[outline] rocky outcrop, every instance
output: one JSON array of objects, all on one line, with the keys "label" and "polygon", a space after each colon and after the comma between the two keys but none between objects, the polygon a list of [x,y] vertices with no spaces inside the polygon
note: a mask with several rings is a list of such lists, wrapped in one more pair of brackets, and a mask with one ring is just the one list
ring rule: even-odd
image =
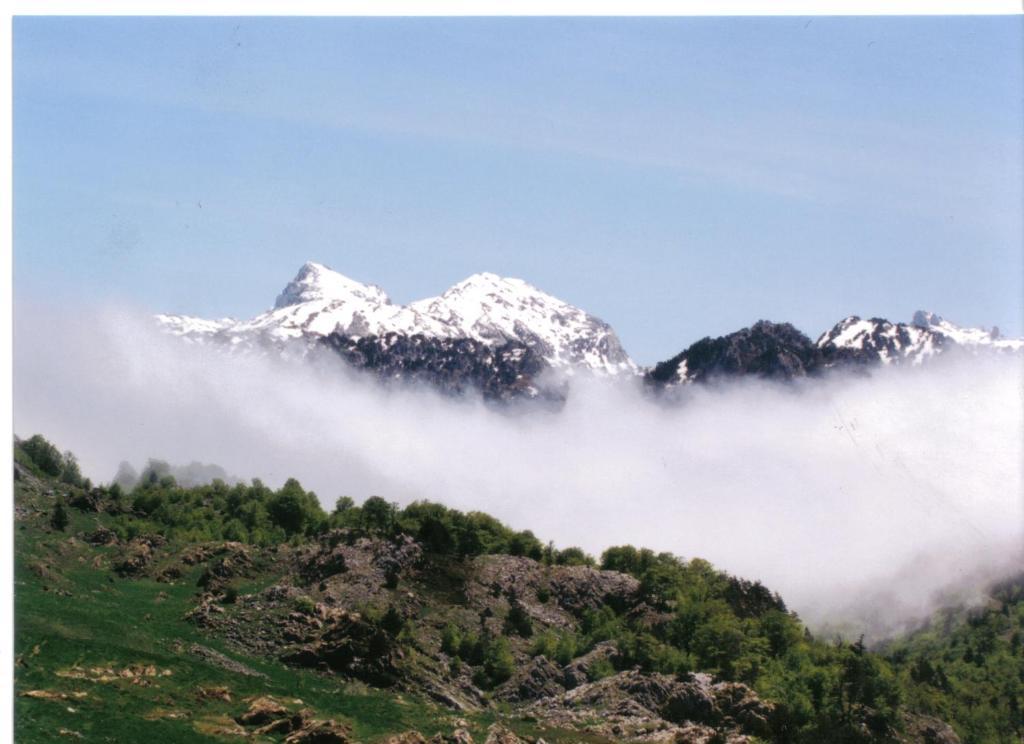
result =
[{"label": "rocky outcrop", "polygon": [[199,644],[193,643],[188,646],[188,653],[202,660],[211,665],[234,673],[252,677],[266,678],[266,675],[253,669],[247,665],[237,661],[215,650]]},{"label": "rocky outcrop", "polygon": [[391,686],[399,680],[398,662],[403,658],[403,652],[393,636],[382,628],[368,622],[358,614],[340,610],[330,614],[325,628],[314,641],[286,651],[280,655],[281,660],[292,665],[329,670],[381,686]]},{"label": "rocky outcrop", "polygon": [[501,634],[503,622],[514,604],[533,622],[542,627],[566,628],[575,627],[583,612],[607,605],[620,609],[633,608],[639,601],[639,581],[630,575],[612,571],[604,571],[585,566],[545,566],[529,558],[504,555],[486,555],[474,559],[465,591],[470,604],[486,613],[485,625],[496,634]]},{"label": "rocky outcrop", "polygon": [[101,526],[85,536],[85,541],[92,545],[105,546],[116,545],[119,541],[117,534],[112,529]]},{"label": "rocky outcrop", "polygon": [[594,680],[596,676],[595,670],[598,665],[613,665],[618,660],[619,652],[614,642],[606,641],[597,644],[590,651],[571,662],[562,669],[562,684],[567,689],[573,689]]},{"label": "rocky outcrop", "polygon": [[149,565],[153,559],[155,550],[166,543],[165,539],[157,535],[147,535],[134,538],[128,543],[119,559],[114,563],[113,568],[115,572],[124,577],[140,575]]},{"label": "rocky outcrop", "polygon": [[199,579],[198,585],[205,588],[209,591],[215,591],[231,580],[240,577],[251,576],[255,568],[253,556],[254,549],[242,543],[228,541],[212,549],[205,559],[207,565]]},{"label": "rocky outcrop", "polygon": [[897,739],[905,744],[960,744],[961,740],[950,725],[934,717],[921,714],[903,713],[901,717],[903,725],[903,732]]},{"label": "rocky outcrop", "polygon": [[537,656],[524,666],[518,669],[511,679],[505,682],[494,694],[495,699],[516,703],[536,700],[561,694],[566,690],[563,684],[564,673],[561,668],[544,656]]},{"label": "rocky outcrop", "polygon": [[402,535],[393,540],[359,537],[345,530],[332,530],[323,536],[315,546],[301,550],[295,555],[295,571],[304,586],[316,585],[330,603],[337,606],[354,607],[375,603],[387,595],[390,588],[415,569],[422,557],[422,550],[419,544],[407,535]]},{"label": "rocky outcrop", "polygon": [[738,683],[714,683],[709,675],[695,674],[684,680],[661,674],[647,674],[635,670],[623,672],[601,680],[584,684],[558,697],[541,700],[528,707],[529,712],[549,724],[606,736],[630,739],[652,731],[661,732],[665,741],[702,741],[718,732],[738,737],[755,736],[763,737],[770,734],[769,722],[774,710],[773,705],[759,699],[752,689]]},{"label": "rocky outcrop", "polygon": [[349,744],[351,740],[351,730],[349,726],[330,719],[314,719],[314,711],[307,708],[293,710],[280,701],[268,696],[259,696],[250,700],[249,709],[235,717],[235,722],[249,730],[242,732],[249,737],[263,741],[262,737],[274,735],[285,735],[283,741],[289,744]]},{"label": "rocky outcrop", "polygon": [[235,718],[238,723],[247,726],[263,725],[277,719],[283,718],[289,715],[288,708],[273,698],[260,696],[252,701],[248,710]]}]

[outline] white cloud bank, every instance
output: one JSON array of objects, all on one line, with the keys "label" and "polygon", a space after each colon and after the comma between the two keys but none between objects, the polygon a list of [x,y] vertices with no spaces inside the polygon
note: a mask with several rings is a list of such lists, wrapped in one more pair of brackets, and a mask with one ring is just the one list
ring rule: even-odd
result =
[{"label": "white cloud bank", "polygon": [[838,625],[882,633],[931,609],[939,592],[973,592],[987,579],[1024,567],[1024,381],[1020,359],[938,363],[922,369],[880,370],[870,377],[838,377],[793,388],[744,381],[717,389],[694,389],[683,406],[668,407],[654,403],[636,387],[577,381],[562,411],[497,411],[477,402],[448,399],[426,390],[385,390],[329,359],[318,365],[288,366],[274,360],[233,357],[161,336],[132,313],[107,311],[68,317],[22,305],[15,322],[15,429],[21,437],[39,432],[78,454],[86,474],[106,482],[125,458],[138,466],[151,456],[175,462],[216,462],[229,472],[278,485],[294,474],[330,508],[337,496],[379,494],[402,503],[425,497],[465,510],[480,509],[563,546],[577,544],[596,554],[609,545],[628,543],[704,559],[743,577],[762,580],[815,628]]}]

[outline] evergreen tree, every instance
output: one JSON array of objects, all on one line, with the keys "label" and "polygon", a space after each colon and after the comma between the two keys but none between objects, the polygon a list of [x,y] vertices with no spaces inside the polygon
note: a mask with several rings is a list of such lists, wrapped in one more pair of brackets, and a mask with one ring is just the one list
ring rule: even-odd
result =
[{"label": "evergreen tree", "polygon": [[51,515],[50,524],[55,530],[64,531],[69,522],[67,511],[62,500],[58,500]]}]

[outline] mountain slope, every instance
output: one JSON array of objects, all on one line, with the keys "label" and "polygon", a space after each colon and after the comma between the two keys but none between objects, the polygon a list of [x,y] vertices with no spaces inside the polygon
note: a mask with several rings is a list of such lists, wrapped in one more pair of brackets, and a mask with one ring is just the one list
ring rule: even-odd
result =
[{"label": "mountain slope", "polygon": [[146,479],[128,493],[114,486],[92,487],[73,467],[74,459],[38,436],[15,444],[16,664],[16,725],[19,741],[42,742],[62,739],[202,741],[234,738],[290,744],[369,742],[435,744],[499,744],[603,742],[891,742],[954,744],[959,740],[947,724],[904,707],[892,665],[861,645],[815,641],[777,595],[760,585],[717,571],[708,562],[623,546],[607,549],[599,565],[577,548],[557,549],[479,512],[464,513],[421,501],[401,509],[376,496],[357,506],[341,500],[331,515],[292,478],[275,492],[261,483],[180,487],[170,479]]}]

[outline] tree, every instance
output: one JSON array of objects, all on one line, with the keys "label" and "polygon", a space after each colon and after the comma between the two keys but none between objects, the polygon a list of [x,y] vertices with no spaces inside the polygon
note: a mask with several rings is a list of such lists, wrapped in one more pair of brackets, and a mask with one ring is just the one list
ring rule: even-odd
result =
[{"label": "tree", "polygon": [[575,547],[569,547],[556,553],[555,564],[572,566],[593,565],[593,559],[584,552],[581,548]]},{"label": "tree", "polygon": [[71,451],[66,451],[63,457],[62,482],[72,485],[82,487],[84,483],[76,457]]},{"label": "tree", "polygon": [[296,479],[290,478],[280,490],[272,496],[267,505],[267,509],[272,522],[283,529],[290,535],[300,533],[319,516],[316,512],[321,511],[318,504],[303,489]]},{"label": "tree", "polygon": [[69,518],[66,509],[62,500],[58,500],[51,515],[50,524],[55,530],[64,531],[69,522]]},{"label": "tree", "polygon": [[504,627],[505,633],[514,633],[524,638],[530,638],[533,633],[532,622],[521,603],[517,601],[513,601],[508,614],[505,620]]},{"label": "tree", "polygon": [[22,444],[22,449],[42,472],[53,477],[59,477],[62,473],[64,465],[63,459],[58,449],[41,435],[36,434]]},{"label": "tree", "polygon": [[515,670],[515,660],[508,640],[503,637],[498,637],[485,642],[483,668],[489,686],[494,686],[510,678]]},{"label": "tree", "polygon": [[395,505],[378,496],[372,496],[365,501],[361,508],[361,512],[364,529],[368,532],[387,535],[391,533],[395,523],[397,509]]}]

